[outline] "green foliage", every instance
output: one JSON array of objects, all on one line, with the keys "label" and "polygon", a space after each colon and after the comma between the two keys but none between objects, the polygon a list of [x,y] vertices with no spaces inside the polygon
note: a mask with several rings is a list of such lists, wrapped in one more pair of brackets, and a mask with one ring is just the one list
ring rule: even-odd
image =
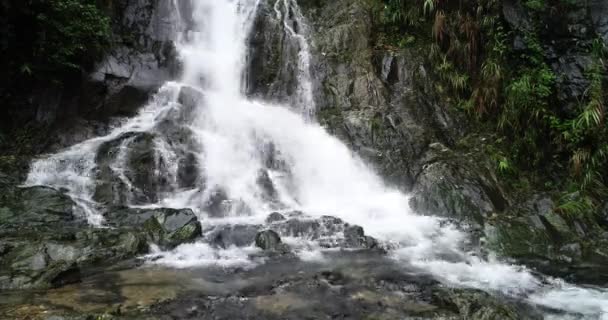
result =
[{"label": "green foliage", "polygon": [[540,11],[544,9],[545,7],[545,1],[543,0],[526,0],[524,3],[525,6],[531,9],[536,11]]},{"label": "green foliage", "polygon": [[588,196],[583,195],[579,192],[575,192],[569,193],[564,194],[558,201],[555,211],[566,216],[573,218],[588,218],[589,220],[593,220],[593,215],[597,208],[594,199]]},{"label": "green foliage", "polygon": [[21,79],[26,80],[33,77],[42,80],[51,80],[59,82],[67,75],[90,67],[96,60],[100,58],[110,41],[110,19],[96,7],[96,0],[26,0],[1,7],[2,14],[5,18],[0,23],[0,34],[2,38],[2,47],[6,48],[2,53],[0,64],[7,73],[11,81],[7,83],[0,83],[1,87],[8,87],[17,80]]},{"label": "green foliage", "polygon": [[[94,59],[99,58],[109,41],[110,31],[109,18],[99,12],[93,0],[49,0],[45,11],[38,14],[36,18],[41,31],[40,37],[34,47],[36,59],[52,69],[77,69]],[[45,68],[40,64],[37,68]]]},{"label": "green foliage", "polygon": [[[384,5],[383,24],[390,24],[392,32],[403,32],[412,28],[426,28],[430,37],[427,52],[428,59],[441,83],[437,88],[442,94],[445,86],[452,101],[486,126],[491,126],[502,142],[491,155],[501,176],[510,180],[523,171],[549,182],[544,187],[564,190],[568,189],[557,210],[565,214],[581,215],[593,212],[594,206],[608,198],[608,128],[605,115],[608,92],[605,85],[607,74],[605,59],[607,51],[603,40],[599,37],[588,47],[595,61],[587,71],[589,85],[577,109],[566,112],[558,105],[556,86],[558,78],[549,65],[536,29],[541,30],[540,20],[548,11],[561,12],[579,4],[576,0],[525,0],[521,2],[530,13],[531,25],[524,30],[508,30],[501,19],[502,11],[501,2],[494,0],[466,0],[455,4],[449,1],[425,0],[378,0]],[[516,50],[511,47],[516,35],[524,40],[525,48]],[[425,23],[429,15],[432,21]]]}]

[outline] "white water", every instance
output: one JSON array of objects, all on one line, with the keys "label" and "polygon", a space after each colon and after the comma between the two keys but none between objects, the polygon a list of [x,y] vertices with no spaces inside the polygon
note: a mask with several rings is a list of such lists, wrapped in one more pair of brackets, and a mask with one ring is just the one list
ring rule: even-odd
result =
[{"label": "white water", "polygon": [[[101,145],[128,132],[150,132],[155,134],[155,158],[159,168],[161,163],[169,164],[154,175],[165,175],[172,183],[157,202],[143,205],[193,208],[201,216],[206,226],[239,223],[261,223],[271,210],[300,210],[311,216],[332,215],[351,223],[363,226],[366,232],[393,248],[391,255],[396,261],[428,271],[448,285],[471,287],[525,299],[531,303],[581,315],[589,319],[608,319],[608,293],[604,290],[575,287],[553,279],[541,279],[531,274],[526,268],[493,260],[486,261],[462,251],[468,237],[439,218],[415,215],[409,207],[407,196],[384,185],[383,181],[343,144],[306,116],[314,109],[309,69],[310,55],[306,38],[294,30],[285,13],[298,5],[293,0],[280,0],[275,3],[277,18],[282,20],[287,32],[298,41],[303,52],[299,57],[299,99],[296,113],[287,107],[268,104],[262,101],[249,101],[241,93],[241,77],[245,64],[245,42],[258,4],[256,0],[192,0],[194,29],[183,32],[176,38],[185,69],[181,81],[166,84],[149,104],[135,117],[123,123],[106,136],[86,141],[59,153],[34,162],[26,184],[67,188],[70,194],[84,210],[91,223],[102,224],[103,220],[94,201],[96,170],[95,154]],[[194,112],[183,125],[191,131],[196,144],[191,148],[200,149],[199,164],[205,182],[192,189],[181,189],[177,187],[175,165],[179,147],[168,143],[159,126],[162,121],[170,119],[184,107],[177,100],[182,86],[194,87],[203,94]],[[253,248],[232,248],[220,250],[201,243],[182,245],[172,252],[154,252],[155,262],[178,267],[188,267],[213,264],[224,266],[251,266],[264,261],[250,259]],[[222,217],[208,218],[205,206],[217,190],[223,190],[228,196],[229,210]],[[299,248],[302,259],[323,261],[322,251],[305,240],[287,239],[288,243]],[[261,172],[266,172],[276,190],[276,199],[268,199],[258,181]],[[110,167],[123,179],[124,159],[120,154]],[[266,160],[270,154],[277,165],[269,166]],[[295,19],[302,15],[296,10]],[[546,319],[557,319],[554,314]],[[122,142],[128,147],[128,139]]]}]

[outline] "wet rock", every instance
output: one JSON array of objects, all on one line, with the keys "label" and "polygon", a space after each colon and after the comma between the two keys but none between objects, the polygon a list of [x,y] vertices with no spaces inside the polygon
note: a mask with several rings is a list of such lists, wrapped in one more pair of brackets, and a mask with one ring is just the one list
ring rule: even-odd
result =
[{"label": "wet rock", "polygon": [[204,203],[202,210],[207,213],[211,217],[224,217],[230,215],[246,215],[251,213],[251,209],[247,205],[246,203],[239,199],[229,199],[225,191],[220,189],[215,189]]},{"label": "wet rock", "polygon": [[260,170],[257,180],[257,184],[261,189],[262,193],[262,197],[267,201],[274,202],[278,202],[278,194],[273,182],[272,181],[267,170]]},{"label": "wet rock", "polygon": [[514,30],[515,48],[524,51],[530,49],[524,40],[530,32],[537,32],[542,55],[556,76],[556,96],[558,103],[553,104],[557,112],[570,115],[576,114],[581,100],[583,101],[590,83],[587,72],[594,62],[594,58],[588,49],[597,35],[608,41],[605,14],[608,10],[605,1],[594,1],[587,3],[573,1],[563,5],[562,9],[557,10],[549,4],[544,10],[532,10],[519,1],[510,0],[502,2],[503,15],[510,27]]},{"label": "wet rock", "polygon": [[511,320],[522,319],[522,315],[518,313],[516,309],[511,306],[502,303],[497,299],[492,297],[487,293],[481,291],[471,290],[447,289],[434,290],[435,303],[452,310],[464,319],[479,320],[496,320],[500,319]]},{"label": "wet rock", "polygon": [[103,215],[108,225],[118,227],[130,227],[143,231],[151,242],[166,248],[171,248],[184,243],[191,242],[203,235],[200,223],[193,211],[189,209],[142,209],[120,208],[115,208],[108,211]]},{"label": "wet rock", "polygon": [[[484,233],[487,245],[495,252],[515,259],[520,263],[532,266],[546,274],[567,278],[571,281],[594,283],[602,282],[608,279],[608,270],[605,266],[608,261],[608,252],[602,249],[608,244],[608,239],[601,237],[602,229],[588,221],[574,217],[563,216],[555,211],[555,203],[546,195],[538,194],[509,208],[504,215],[495,217],[485,225]],[[583,229],[588,231],[580,233]]]},{"label": "wet rock", "polygon": [[365,235],[363,228],[355,225],[356,226],[349,226],[345,228],[344,232],[345,242],[348,247],[355,248],[368,248],[366,249],[376,248],[378,245],[377,241],[373,238]]},{"label": "wet rock", "polygon": [[109,11],[114,21],[114,35],[117,39],[116,43],[120,44],[113,48],[90,76],[82,100],[84,105],[90,105],[91,109],[101,116],[120,114],[127,115],[133,114],[149,98],[149,94],[155,92],[165,81],[176,78],[180,68],[172,35],[176,32],[176,20],[179,14],[173,7],[171,2],[152,0],[142,1],[117,1],[111,6]]},{"label": "wet rock", "polygon": [[[406,190],[411,188],[416,177],[422,169],[420,158],[431,141],[454,142],[462,133],[462,122],[438,96],[432,80],[425,69],[425,62],[416,50],[402,50],[386,52],[372,48],[370,44],[374,42],[373,9],[370,2],[340,0],[327,2],[307,1],[300,4],[310,31],[311,55],[311,72],[313,79],[313,92],[319,122],[361,156],[390,182]],[[296,60],[274,11],[272,2],[262,1],[250,41],[249,81],[248,94],[271,100],[280,100],[294,91],[293,70]]]},{"label": "wet rock", "polygon": [[280,233],[290,236],[297,237],[315,239],[319,238],[321,230],[321,225],[318,221],[309,219],[292,218],[286,221],[277,227]]},{"label": "wet rock", "polygon": [[126,230],[106,229],[95,229],[86,227],[76,228],[70,228],[59,224],[53,226],[55,230],[46,230],[35,235],[30,234],[10,235],[6,240],[12,249],[0,257],[0,289],[11,289],[44,288],[60,286],[79,281],[82,273],[87,272],[96,268],[132,258],[147,251],[148,245],[144,236],[140,233]]},{"label": "wet rock", "polygon": [[179,159],[177,176],[178,180],[178,186],[181,188],[194,188],[197,184],[200,177],[199,172],[199,163],[197,157],[194,153],[189,153],[184,157]]},{"label": "wet rock", "polygon": [[260,232],[256,234],[255,240],[255,244],[257,247],[267,251],[286,251],[286,246],[282,242],[280,237],[275,231],[271,230],[266,230]]},{"label": "wet rock", "polygon": [[86,225],[85,219],[81,216],[77,215],[75,211],[76,205],[69,197],[62,192],[48,187],[30,187],[28,188],[14,188],[11,190],[12,194],[3,198],[0,204],[0,232],[10,233],[11,232],[17,232],[24,226],[28,226],[27,232],[33,232],[51,228],[55,225],[59,224],[69,227]]},{"label": "wet rock", "polygon": [[[383,319],[391,320],[408,319],[451,319],[494,320],[510,319],[535,320],[543,319],[531,309],[506,299],[475,290],[444,288],[440,283],[422,274],[409,274],[407,270],[379,254],[368,252],[337,252],[329,255],[331,265],[303,265],[297,260],[287,259],[283,256],[264,265],[244,272],[243,277],[235,279],[234,274],[228,272],[221,280],[230,290],[228,294],[209,296],[193,293],[187,293],[174,300],[151,308],[151,316],[170,314],[178,319],[236,319],[240,318],[277,320],[282,319]],[[250,279],[244,286],[242,279]]]},{"label": "wet rock", "polygon": [[103,143],[99,149],[95,160],[97,164],[97,183],[94,198],[97,202],[107,205],[139,205],[150,204],[158,202],[163,193],[170,191],[175,187],[173,181],[176,173],[172,168],[172,160],[165,158],[158,145],[163,143],[162,139],[154,134],[139,132],[131,132],[120,135],[117,139]]},{"label": "wet rock", "polygon": [[230,225],[226,226],[222,226],[218,227],[205,237],[212,245],[223,248],[228,248],[232,246],[243,247],[252,245],[255,242],[256,236],[260,227],[255,225]]},{"label": "wet rock", "polygon": [[422,173],[418,177],[413,191],[414,195],[410,201],[411,206],[419,212],[451,218],[471,224],[474,229],[478,231],[482,228],[487,218],[496,213],[502,212],[508,205],[503,192],[492,171],[477,160],[460,157],[439,143],[431,146],[425,157],[427,162]]},{"label": "wet rock", "polygon": [[281,214],[277,212],[272,212],[266,219],[266,223],[272,223],[280,221],[284,221],[286,218]]},{"label": "wet rock", "polygon": [[246,73],[247,77],[247,94],[251,96],[261,96],[268,100],[280,102],[291,102],[296,98],[298,82],[298,67],[297,63],[301,49],[297,39],[291,38],[283,25],[283,17],[278,19],[274,4],[268,1],[261,1],[256,18],[254,22],[251,35],[248,40],[248,69]]},{"label": "wet rock", "polygon": [[147,252],[150,244],[155,243],[168,248],[193,240],[201,235],[201,227],[191,210],[158,209],[150,210],[120,208],[107,212],[105,216],[108,228],[94,228],[88,225],[85,218],[72,200],[61,191],[44,187],[14,188],[10,198],[3,198],[0,204],[0,271],[0,289],[46,288],[60,286],[79,281],[82,275],[94,272],[99,268],[130,259]]},{"label": "wet rock", "polygon": [[198,89],[188,86],[183,86],[180,90],[178,97],[178,101],[182,106],[179,111],[178,115],[173,117],[176,122],[180,122],[191,123],[194,118],[194,112],[198,107],[204,103],[204,94]]},{"label": "wet rock", "polygon": [[323,216],[316,219],[308,217],[291,218],[287,220],[282,220],[273,222],[273,229],[283,236],[296,237],[315,241],[323,247],[332,248],[364,248],[369,249],[378,247],[377,241],[371,237],[365,235],[362,227],[354,225],[350,225],[342,220],[332,216]]}]

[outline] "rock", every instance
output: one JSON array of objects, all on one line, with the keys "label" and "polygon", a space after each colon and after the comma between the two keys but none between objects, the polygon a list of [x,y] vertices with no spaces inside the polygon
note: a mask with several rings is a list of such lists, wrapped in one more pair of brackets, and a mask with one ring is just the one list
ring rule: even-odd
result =
[{"label": "rock", "polygon": [[[120,135],[117,139],[106,142],[101,145],[95,160],[97,164],[97,183],[94,196],[96,201],[105,205],[141,205],[157,203],[163,194],[177,188],[179,183],[176,178],[180,169],[171,162],[174,161],[171,146],[167,146],[162,138],[153,133],[135,132],[131,132]],[[186,167],[194,164],[185,163]],[[192,178],[197,180],[197,174]]]},{"label": "rock", "polygon": [[247,205],[247,204],[239,199],[229,199],[225,191],[220,189],[214,189],[208,197],[205,202],[202,209],[205,212],[211,217],[223,217],[236,214],[241,215],[246,215],[251,213],[251,209]]},{"label": "rock", "polygon": [[194,112],[198,107],[204,103],[204,94],[198,89],[188,86],[183,86],[180,90],[178,97],[178,101],[183,107],[179,109],[178,115],[172,117],[176,122],[180,122],[191,123],[194,117]]},{"label": "rock", "polygon": [[312,219],[292,218],[286,221],[285,221],[278,226],[277,229],[280,233],[288,236],[305,238],[316,239],[320,237],[321,227],[320,222]]},{"label": "rock", "polygon": [[[166,81],[174,78],[178,75],[180,67],[178,62],[176,49],[173,41],[179,13],[170,2],[150,0],[140,1],[118,1],[112,5],[110,11],[114,21],[114,35],[118,38],[123,38],[123,41],[116,41],[119,45],[114,47],[89,77],[89,81],[85,85],[85,93],[82,98],[84,106],[88,104],[99,116],[107,116],[117,114],[131,114],[145,103],[151,93],[155,91]],[[180,10],[186,10],[187,5],[180,5]]]},{"label": "rock", "polygon": [[295,102],[297,98],[298,74],[297,63],[293,63],[299,59],[300,45],[297,39],[289,36],[289,33],[285,30],[282,17],[278,19],[274,4],[268,1],[261,1],[257,11],[248,45],[247,78],[247,95],[252,96],[260,96],[267,100],[288,103]]},{"label": "rock", "polygon": [[[74,210],[76,207],[75,203],[64,193],[48,187],[29,187],[27,188],[15,188],[11,190],[11,195],[3,197],[0,203],[0,233],[14,233],[19,232],[35,234],[38,231],[51,230],[54,226],[59,225],[67,227],[80,227],[86,225],[86,220],[81,216],[77,215]],[[21,229],[26,225],[28,229]]]},{"label": "rock", "polygon": [[0,289],[35,289],[55,287],[79,281],[82,274],[87,274],[116,263],[147,253],[149,246],[153,242],[170,249],[179,244],[192,241],[201,235],[201,227],[192,210],[157,209],[153,210],[118,208],[105,213],[106,222],[110,228],[92,228],[80,214],[75,203],[62,192],[47,187],[30,187],[28,188],[14,188],[11,196],[0,199],[0,265]]},{"label": "rock", "polygon": [[329,264],[302,264],[298,259],[280,258],[270,263],[241,272],[246,279],[255,279],[255,285],[237,286],[242,280],[229,273],[219,276],[218,282],[227,284],[222,296],[211,296],[193,291],[186,292],[178,298],[151,308],[150,314],[142,314],[142,318],[171,314],[174,318],[185,319],[325,319],[417,319],[526,320],[540,320],[539,312],[532,307],[509,299],[472,289],[460,288],[447,288],[429,276],[408,270],[404,265],[397,265],[388,258],[374,252],[362,252],[342,251],[328,254]]},{"label": "rock", "polygon": [[271,179],[267,170],[260,170],[257,180],[257,184],[261,190],[261,195],[266,201],[278,203],[278,193]]},{"label": "rock", "polygon": [[497,299],[485,292],[475,290],[447,289],[442,288],[438,290],[434,290],[433,295],[436,304],[440,305],[444,308],[450,309],[459,314],[462,319],[481,320],[511,320],[522,319],[522,317],[513,306],[503,304]]},{"label": "rock", "polygon": [[104,215],[107,224],[116,227],[131,227],[144,232],[150,241],[165,248],[172,248],[180,244],[191,242],[197,238],[202,236],[202,230],[198,219],[192,210],[188,209],[141,209],[119,208],[110,208]]},{"label": "rock", "polygon": [[[592,283],[604,282],[608,278],[608,268],[605,267],[608,262],[608,253],[601,249],[608,245],[608,239],[600,237],[601,229],[575,217],[568,217],[562,216],[554,211],[556,205],[546,195],[538,194],[509,208],[504,215],[496,216],[493,220],[486,223],[484,231],[487,246],[495,252],[508,257],[516,259],[519,263],[531,266],[548,275],[564,277],[572,281]],[[584,227],[588,232],[578,233]]]},{"label": "rock", "polygon": [[229,225],[218,227],[206,236],[207,240],[213,245],[225,249],[232,246],[241,247],[252,245],[255,241],[256,236],[260,227],[255,225]]},{"label": "rock", "polygon": [[[372,4],[367,2],[339,0],[326,2],[306,1],[300,4],[307,26],[298,26],[298,30],[310,42],[312,87],[319,122],[375,167],[389,182],[406,190],[410,189],[422,166],[418,160],[432,140],[453,142],[461,133],[460,122],[449,111],[446,104],[440,103],[433,82],[424,68],[424,61],[416,50],[381,52],[372,48],[373,38]],[[261,1],[249,43],[248,80],[248,95],[273,101],[298,103],[292,99],[298,88],[295,79],[299,47],[288,35],[271,1]],[[294,23],[290,16],[296,14],[292,8],[288,23]]]},{"label": "rock", "polygon": [[[346,223],[340,219],[332,216],[324,216],[315,219],[303,216],[286,220],[276,220],[272,222],[272,229],[282,236],[295,237],[311,240],[318,242],[320,246],[328,248],[357,248],[370,249],[378,247],[377,241],[371,237],[365,235],[362,227]],[[272,215],[267,218],[269,221]]]},{"label": "rock", "polygon": [[423,171],[417,179],[410,204],[418,212],[451,218],[471,224],[478,232],[483,226],[487,218],[493,214],[502,212],[508,205],[503,192],[492,171],[477,160],[460,157],[443,146],[436,145],[430,149],[425,157],[428,159]]},{"label": "rock", "polygon": [[272,223],[286,220],[286,218],[281,214],[277,212],[272,212],[266,219],[266,223]]},{"label": "rock", "polygon": [[365,235],[363,228],[355,225],[356,226],[349,226],[345,228],[344,232],[345,242],[348,247],[355,248],[365,248],[367,249],[376,248],[378,245],[377,241],[373,238]]},{"label": "rock", "polygon": [[267,251],[277,251],[284,250],[285,247],[281,240],[280,236],[274,231],[270,230],[266,230],[257,233],[255,239],[255,243],[257,247]]},{"label": "rock", "polygon": [[590,83],[588,73],[594,61],[593,55],[590,51],[591,44],[597,34],[608,42],[608,23],[604,15],[608,10],[608,5],[603,1],[599,0],[586,3],[574,1],[564,4],[562,10],[555,10],[555,6],[547,4],[547,8],[540,10],[532,10],[519,1],[509,0],[502,2],[503,16],[509,25],[514,31],[514,48],[525,52],[528,48],[520,40],[525,38],[531,32],[537,34],[538,44],[542,50],[541,54],[556,76],[556,93],[557,103],[552,104],[556,112],[572,116],[577,114],[580,101],[585,99],[586,91]]},{"label": "rock", "polygon": [[94,229],[85,227],[74,229],[59,225],[54,225],[55,230],[48,230],[36,237],[28,234],[10,236],[7,241],[11,247],[10,251],[0,257],[0,289],[35,289],[55,287],[79,281],[82,273],[86,272],[146,253],[148,246],[144,236],[140,233],[125,230],[107,229]]}]

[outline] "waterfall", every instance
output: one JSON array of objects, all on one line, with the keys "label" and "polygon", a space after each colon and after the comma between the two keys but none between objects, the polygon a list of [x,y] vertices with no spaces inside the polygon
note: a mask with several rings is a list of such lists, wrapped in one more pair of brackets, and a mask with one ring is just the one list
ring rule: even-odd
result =
[{"label": "waterfall", "polygon": [[[382,242],[396,261],[426,270],[448,285],[470,287],[500,293],[546,307],[584,315],[590,319],[608,319],[608,294],[605,290],[572,286],[559,280],[535,276],[524,267],[480,258],[463,251],[468,237],[442,219],[413,213],[408,204],[408,196],[387,186],[364,162],[309,117],[314,111],[310,70],[310,55],[303,18],[295,0],[277,0],[274,6],[277,18],[282,21],[286,33],[300,44],[297,105],[298,113],[284,106],[248,100],[240,90],[245,66],[246,41],[260,0],[190,0],[191,12],[177,14],[182,24],[176,37],[177,48],[183,63],[183,74],[179,81],[166,83],[137,116],[124,121],[105,136],[85,141],[60,152],[34,161],[26,183],[66,189],[92,224],[103,225],[103,211],[114,205],[191,208],[200,216],[207,230],[216,226],[239,224],[262,224],[270,211],[300,211],[313,218],[329,214],[363,227],[367,233]],[[218,249],[200,242],[181,246],[170,252],[157,252],[155,262],[178,267],[213,264],[228,266],[264,263],[249,256],[253,247]],[[311,258],[311,250],[323,255],[319,248],[306,239],[296,239],[291,243],[303,259]],[[172,1],[178,13],[177,1]]]}]

